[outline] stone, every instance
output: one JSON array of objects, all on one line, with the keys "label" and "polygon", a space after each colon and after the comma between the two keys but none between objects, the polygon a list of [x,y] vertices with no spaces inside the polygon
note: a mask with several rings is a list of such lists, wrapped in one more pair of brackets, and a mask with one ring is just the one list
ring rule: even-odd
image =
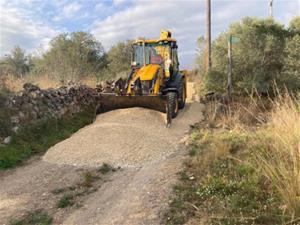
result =
[{"label": "stone", "polygon": [[15,124],[19,124],[20,123],[20,119],[19,116],[12,116],[10,119],[11,123]]},{"label": "stone", "polygon": [[37,86],[30,83],[26,83],[23,85],[23,89],[28,92],[30,92],[39,90],[41,89]]},{"label": "stone", "polygon": [[17,133],[19,129],[19,128],[20,127],[16,126],[12,128],[12,131],[15,133]]},{"label": "stone", "polygon": [[12,139],[12,138],[13,137],[9,136],[7,137],[3,140],[4,145],[5,144],[7,144],[11,143]]}]

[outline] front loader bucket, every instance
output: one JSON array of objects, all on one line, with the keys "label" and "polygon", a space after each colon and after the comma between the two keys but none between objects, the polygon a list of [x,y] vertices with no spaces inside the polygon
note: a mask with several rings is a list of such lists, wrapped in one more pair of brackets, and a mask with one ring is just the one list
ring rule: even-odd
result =
[{"label": "front loader bucket", "polygon": [[166,112],[166,101],[163,97],[155,96],[119,96],[113,93],[101,93],[100,96],[100,106],[98,110],[101,113],[117,109],[129,108],[134,107],[142,107],[151,109],[156,110],[162,112]]}]

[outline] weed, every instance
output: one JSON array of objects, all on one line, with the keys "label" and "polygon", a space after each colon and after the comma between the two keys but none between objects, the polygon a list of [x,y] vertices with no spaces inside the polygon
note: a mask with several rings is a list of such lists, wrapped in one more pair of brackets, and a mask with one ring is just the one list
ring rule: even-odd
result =
[{"label": "weed", "polygon": [[86,171],[83,175],[83,179],[82,186],[87,187],[92,187],[92,184],[95,179],[95,178],[91,172],[90,171]]},{"label": "weed", "polygon": [[103,165],[97,170],[103,174],[105,174],[111,171],[114,172],[116,171],[116,169],[110,165],[106,163],[101,164]]},{"label": "weed", "polygon": [[74,205],[75,203],[74,199],[74,195],[72,194],[64,194],[60,199],[57,205],[58,208],[64,208]]},{"label": "weed", "polygon": [[52,217],[50,216],[45,212],[41,210],[37,210],[33,212],[31,212],[27,214],[21,218],[17,220],[12,221],[11,224],[12,225],[50,225],[52,222]]}]

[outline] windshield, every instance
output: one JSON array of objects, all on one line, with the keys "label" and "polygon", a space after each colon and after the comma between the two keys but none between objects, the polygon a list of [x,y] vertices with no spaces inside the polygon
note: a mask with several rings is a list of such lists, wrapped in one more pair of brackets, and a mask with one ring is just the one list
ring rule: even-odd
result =
[{"label": "windshield", "polygon": [[[145,44],[145,48],[142,44],[138,45],[137,44],[133,46],[134,50],[134,56],[133,60],[136,62],[138,67],[144,65],[144,56],[145,58],[145,64],[158,64],[163,65],[165,60],[170,58],[170,47],[169,45],[149,44]],[[142,50],[145,49],[145,52]]]}]

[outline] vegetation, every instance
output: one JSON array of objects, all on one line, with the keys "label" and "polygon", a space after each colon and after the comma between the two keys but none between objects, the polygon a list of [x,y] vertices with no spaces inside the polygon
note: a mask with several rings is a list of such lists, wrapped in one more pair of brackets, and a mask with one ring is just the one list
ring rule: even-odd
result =
[{"label": "vegetation", "polygon": [[15,79],[24,79],[35,82],[39,81],[41,77],[47,80],[53,80],[60,84],[65,84],[71,81],[84,81],[88,79],[94,79],[98,82],[105,79],[112,79],[129,74],[131,55],[132,50],[131,45],[132,41],[128,41],[117,43],[106,53],[101,43],[95,39],[92,34],[84,32],[74,32],[72,33],[63,33],[54,38],[50,42],[50,47],[48,51],[38,56],[26,55],[25,51],[18,46],[14,48],[9,55],[0,59],[0,88],[5,83],[4,79],[11,76]]},{"label": "vegetation", "polygon": [[103,165],[97,170],[103,174],[105,174],[111,171],[115,172],[116,170],[117,169],[112,166],[106,163],[101,164]]},{"label": "vegetation", "polygon": [[30,212],[21,218],[17,220],[12,221],[11,224],[12,225],[48,225],[52,224],[52,217],[47,214],[48,213],[41,211],[43,210],[36,210],[38,211]]},{"label": "vegetation", "polygon": [[[236,94],[240,94],[251,93],[254,89],[261,93],[273,93],[273,86],[274,81],[280,89],[287,88],[292,91],[296,91],[300,90],[300,76],[299,72],[300,62],[300,45],[299,38],[300,36],[299,17],[294,18],[287,29],[282,25],[276,22],[272,19],[259,19],[246,17],[241,22],[233,23],[227,31],[221,34],[215,39],[212,45],[212,61],[213,63],[211,71],[204,77],[205,89],[211,91],[225,91],[227,82],[227,60],[228,38],[231,35],[237,38],[237,42],[233,44],[232,56],[233,60],[233,72],[232,76],[233,84],[233,89]],[[199,68],[203,68],[202,64],[203,60],[197,60]],[[199,59],[202,58],[203,51],[200,51]],[[199,44],[201,48],[202,43],[200,40]]]},{"label": "vegetation", "polygon": [[64,194],[60,199],[57,205],[58,208],[64,208],[74,205],[75,203],[74,199],[74,195],[72,194]]},{"label": "vegetation", "polygon": [[[183,224],[188,220],[193,224],[296,224],[300,222],[299,180],[300,168],[299,149],[300,137],[299,133],[300,121],[299,105],[289,96],[279,96],[276,101],[269,102],[271,110],[266,113],[256,103],[246,107],[242,105],[230,109],[224,114],[219,115],[215,121],[207,116],[207,129],[204,124],[193,130],[190,137],[190,158],[186,161],[184,170],[181,174],[181,181],[174,189],[176,196],[170,205],[170,210],[166,213],[165,224]],[[237,110],[241,108],[245,110]]]},{"label": "vegetation", "polygon": [[87,109],[82,112],[77,114],[71,118],[55,119],[51,119],[47,121],[42,121],[30,126],[22,128],[18,133],[12,136],[12,141],[9,145],[1,147],[0,156],[0,170],[6,169],[17,165],[21,163],[30,156],[34,154],[40,153],[45,151],[51,146],[55,144],[60,141],[65,139],[82,127],[92,122],[94,115],[94,109]]}]

